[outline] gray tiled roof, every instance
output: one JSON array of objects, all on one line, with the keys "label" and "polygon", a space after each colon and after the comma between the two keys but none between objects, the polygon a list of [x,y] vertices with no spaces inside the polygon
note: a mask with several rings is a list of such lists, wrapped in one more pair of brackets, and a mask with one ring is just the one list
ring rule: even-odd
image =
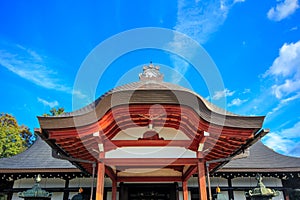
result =
[{"label": "gray tiled roof", "polygon": [[[71,112],[66,112],[60,115],[59,116],[59,117],[68,116],[72,116],[81,115],[91,111],[95,109],[96,104],[100,101],[105,97],[115,93],[125,91],[150,90],[162,90],[181,91],[191,93],[193,94],[202,100],[205,105],[211,110],[217,113],[222,114],[237,116],[237,114],[232,113],[225,110],[221,108],[216,106],[201,96],[197,94],[191,90],[188,89],[178,85],[166,82],[146,81],[137,81],[139,82],[134,82],[119,86],[111,90],[110,90],[101,96],[94,102],[78,110]],[[54,116],[49,116],[52,117],[56,117]]]},{"label": "gray tiled roof", "polygon": [[260,140],[250,147],[250,155],[246,158],[234,160],[231,161],[223,167],[220,171],[224,171],[232,169],[246,170],[255,169],[259,169],[263,170],[266,169],[270,169],[270,171],[283,171],[284,169],[288,169],[288,171],[299,171],[300,169],[300,158],[287,156],[277,153],[263,144]]},{"label": "gray tiled roof", "polygon": [[38,116],[41,129],[71,128],[81,126],[85,126],[95,122],[105,115],[105,114],[110,108],[121,105],[138,104],[172,104],[190,107],[192,109],[204,120],[216,125],[240,128],[250,128],[261,129],[264,118],[263,116],[240,116],[227,111],[214,105],[213,104],[194,92],[188,89],[171,83],[163,82],[149,82],[139,81],[120,86],[107,92],[92,103],[78,110],[60,115],[56,116]]},{"label": "gray tiled roof", "polygon": [[56,159],[52,157],[52,151],[50,146],[46,144],[43,140],[38,137],[37,138],[37,139],[32,146],[23,152],[14,156],[8,158],[4,158],[0,159],[0,171],[4,169],[12,169],[10,170],[19,169],[73,169],[71,168],[75,169],[77,168],[68,161]]}]

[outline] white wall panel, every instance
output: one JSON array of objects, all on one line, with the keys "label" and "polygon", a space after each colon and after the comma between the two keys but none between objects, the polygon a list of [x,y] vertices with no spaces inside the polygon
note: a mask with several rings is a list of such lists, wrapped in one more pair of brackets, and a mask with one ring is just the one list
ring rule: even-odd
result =
[{"label": "white wall panel", "polygon": [[[179,200],[183,200],[183,192],[181,191],[179,191]],[[191,193],[189,190],[188,195],[188,200],[191,200]]]},{"label": "white wall panel", "polygon": [[217,187],[219,185],[221,187],[227,187],[228,185],[228,180],[224,178],[218,177],[212,177],[211,176],[210,181],[212,187]]},{"label": "white wall panel", "polygon": [[[91,178],[77,178],[75,179],[71,179],[69,182],[69,187],[91,187],[93,179]],[[96,184],[96,177],[95,179],[95,186]]]},{"label": "white wall panel", "polygon": [[234,191],[234,199],[237,200],[245,200],[246,199],[245,195],[243,191]]},{"label": "white wall panel", "polygon": [[240,177],[232,179],[232,186],[235,187],[255,187],[257,184],[257,182],[254,177]]},{"label": "white wall panel", "polygon": [[[107,200],[111,200],[112,198],[112,192],[107,192]],[[117,192],[116,200],[119,200],[119,192]]]},{"label": "white wall panel", "polygon": [[[41,182],[40,183],[41,188],[51,188],[60,187],[64,187],[65,183],[65,180],[58,178],[42,178]],[[14,188],[31,188],[35,183],[35,179],[33,178],[25,178],[21,179],[14,181]]]}]

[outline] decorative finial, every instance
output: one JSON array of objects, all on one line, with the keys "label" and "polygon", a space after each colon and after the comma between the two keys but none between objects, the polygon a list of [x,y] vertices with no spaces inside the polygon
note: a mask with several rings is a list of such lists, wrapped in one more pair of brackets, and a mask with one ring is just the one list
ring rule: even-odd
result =
[{"label": "decorative finial", "polygon": [[140,73],[139,76],[140,80],[143,81],[155,81],[159,82],[163,81],[163,74],[161,74],[159,70],[161,68],[158,66],[154,66],[151,60],[150,63],[148,66],[144,66],[143,69],[143,73]]},{"label": "decorative finial", "polygon": [[39,183],[41,180],[42,179],[40,174],[39,173],[35,179],[36,183]]}]

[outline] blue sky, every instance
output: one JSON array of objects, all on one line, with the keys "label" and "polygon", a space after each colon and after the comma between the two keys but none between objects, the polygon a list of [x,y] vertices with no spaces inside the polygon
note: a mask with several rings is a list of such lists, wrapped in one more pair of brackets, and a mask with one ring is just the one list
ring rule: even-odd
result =
[{"label": "blue sky", "polygon": [[[278,152],[293,156],[300,156],[300,28],[300,15],[299,2],[295,0],[272,0],[268,1],[248,0],[224,0],[206,1],[200,0],[190,1],[186,0],[124,1],[21,1],[0,1],[0,60],[1,88],[0,111],[14,115],[20,124],[27,125],[32,130],[39,125],[36,116],[48,112],[51,107],[63,107],[68,111],[74,110],[72,100],[74,96],[81,98],[87,103],[119,84],[138,80],[138,72],[142,70],[141,66],[151,61],[162,66],[166,81],[189,86],[199,94],[211,101],[226,99],[225,109],[241,115],[266,115],[264,128],[270,128],[271,132],[263,139],[264,143]],[[108,67],[97,86],[97,90],[92,98],[87,98],[83,92],[73,90],[77,75],[83,62],[93,49],[102,42],[115,35],[124,31],[145,27],[158,27],[170,29],[185,34],[201,44],[216,64],[224,83],[224,90],[208,92],[207,85],[196,74],[192,66],[167,52],[151,49],[147,49],[131,52],[118,58]],[[182,79],[174,77],[174,71],[181,75]]]}]

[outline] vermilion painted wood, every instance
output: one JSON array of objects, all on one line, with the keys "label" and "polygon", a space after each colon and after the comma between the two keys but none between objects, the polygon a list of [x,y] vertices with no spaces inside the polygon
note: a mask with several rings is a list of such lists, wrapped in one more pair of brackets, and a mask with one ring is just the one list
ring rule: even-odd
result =
[{"label": "vermilion painted wood", "polygon": [[194,165],[190,166],[186,172],[182,175],[182,180],[183,182],[188,180],[191,176],[197,172],[197,165]]},{"label": "vermilion painted wood", "polygon": [[151,176],[153,177],[148,176],[128,177],[119,177],[118,175],[117,181],[120,182],[179,182],[181,181],[181,177],[175,177],[177,176],[172,177],[168,176],[164,177],[161,176],[157,177]]},{"label": "vermilion painted wood", "polygon": [[110,179],[113,181],[111,182],[116,181],[117,177],[117,176],[111,168],[107,166],[105,166],[105,174],[110,177]]},{"label": "vermilion painted wood", "polygon": [[203,161],[201,158],[202,161],[199,161],[197,165],[198,171],[198,180],[199,194],[200,200],[207,200],[206,182],[205,169],[205,165]]},{"label": "vermilion painted wood", "polygon": [[104,159],[100,159],[100,161],[109,166],[138,166],[142,167],[147,166],[174,166],[191,165],[195,165],[198,163],[198,159],[196,158],[148,158],[147,159],[143,158],[102,158]]},{"label": "vermilion painted wood", "polygon": [[117,180],[112,180],[112,200],[116,200],[117,196]]},{"label": "vermilion painted wood", "polygon": [[[151,121],[155,127],[167,127],[182,131],[190,140],[188,141],[149,140],[124,140],[116,141],[111,139],[115,136],[122,130],[135,127],[147,127],[150,121],[141,115],[149,116],[149,108],[153,109],[152,105],[140,104],[126,106],[118,106],[111,109],[100,119],[87,126],[73,128],[46,130],[49,135],[49,139],[53,139],[57,145],[61,147],[66,153],[73,157],[87,160],[96,161],[98,160],[97,156],[99,152],[98,144],[103,143],[105,152],[121,147],[162,146],[175,146],[184,147],[193,151],[197,151],[199,144],[204,137],[204,131],[210,132],[210,136],[206,139],[204,149],[208,152],[204,153],[206,161],[230,156],[234,152],[249,139],[253,138],[255,129],[250,129],[231,127],[224,127],[204,121],[194,110],[187,106],[171,105],[162,105],[165,114],[159,119]],[[91,172],[91,165],[82,163],[81,166]],[[210,165],[211,169],[219,163]],[[94,133],[99,133],[99,136],[93,136]],[[114,165],[119,166],[116,162]],[[188,164],[182,163],[183,166]]]},{"label": "vermilion painted wood", "polygon": [[105,169],[104,164],[99,162],[98,165],[97,179],[96,196],[96,200],[103,200],[104,198],[104,181]]},{"label": "vermilion painted wood", "polygon": [[183,200],[188,200],[188,190],[187,181],[183,181],[182,183],[183,195]]}]

